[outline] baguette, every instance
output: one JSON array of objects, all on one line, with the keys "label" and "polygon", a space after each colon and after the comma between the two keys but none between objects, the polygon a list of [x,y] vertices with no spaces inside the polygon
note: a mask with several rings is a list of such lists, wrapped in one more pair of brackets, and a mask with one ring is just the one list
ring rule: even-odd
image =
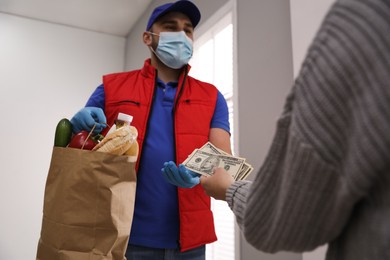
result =
[{"label": "baguette", "polygon": [[126,151],[124,155],[128,156],[128,161],[131,162],[136,162],[138,158],[139,149],[139,145],[136,139],[127,151]]},{"label": "baguette", "polygon": [[132,145],[136,141],[138,134],[137,129],[133,126],[126,125],[117,129],[113,132],[109,134],[98,144],[93,148],[93,151],[105,152],[110,153],[116,155],[123,155]]}]

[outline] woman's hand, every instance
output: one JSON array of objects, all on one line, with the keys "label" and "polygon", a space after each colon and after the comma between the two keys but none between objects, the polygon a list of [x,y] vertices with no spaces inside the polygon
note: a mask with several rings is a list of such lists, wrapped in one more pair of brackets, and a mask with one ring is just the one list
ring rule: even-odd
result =
[{"label": "woman's hand", "polygon": [[212,197],[218,200],[226,200],[226,192],[229,187],[234,183],[234,178],[227,172],[222,168],[218,168],[214,170],[214,174],[211,176],[201,176],[200,178],[200,182],[206,193],[207,194]]}]

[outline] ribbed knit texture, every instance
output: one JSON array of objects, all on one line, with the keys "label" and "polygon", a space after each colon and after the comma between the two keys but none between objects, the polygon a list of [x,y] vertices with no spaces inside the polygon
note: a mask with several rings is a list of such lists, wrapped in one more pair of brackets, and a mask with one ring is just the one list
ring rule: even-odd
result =
[{"label": "ribbed knit texture", "polygon": [[264,164],[252,184],[244,181],[236,182],[227,192],[227,200],[247,241],[260,250],[267,252],[288,251],[302,252],[310,250],[329,242],[327,260],[381,260],[390,259],[390,0],[340,0],[333,5],[320,28],[309,50],[300,73],[286,102],[285,110],[278,122],[276,134]]}]

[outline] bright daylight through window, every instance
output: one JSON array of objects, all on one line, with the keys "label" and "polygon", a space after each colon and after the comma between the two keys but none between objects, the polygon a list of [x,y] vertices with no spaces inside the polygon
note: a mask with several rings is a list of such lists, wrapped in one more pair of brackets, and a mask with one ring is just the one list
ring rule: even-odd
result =
[{"label": "bright daylight through window", "polygon": [[[196,40],[194,44],[194,54],[190,63],[192,67],[189,74],[200,80],[214,84],[224,96],[227,101],[229,112],[229,118],[232,140],[232,151],[234,151],[233,128],[233,34],[232,15],[229,13],[212,26],[207,29],[202,35],[196,35]],[[215,225],[218,241],[207,246],[206,255],[207,260],[235,260],[234,227],[234,217],[226,202],[219,201],[212,199],[212,210],[214,214]]]}]

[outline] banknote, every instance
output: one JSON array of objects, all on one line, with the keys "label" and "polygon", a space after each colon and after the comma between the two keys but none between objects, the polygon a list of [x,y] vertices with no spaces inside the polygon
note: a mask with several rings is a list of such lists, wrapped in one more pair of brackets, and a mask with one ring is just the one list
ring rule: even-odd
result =
[{"label": "banknote", "polygon": [[216,154],[220,154],[229,155],[229,154],[220,149],[216,147],[212,144],[210,142],[206,142],[201,148],[197,149],[194,150],[187,158],[182,164],[185,164],[192,156],[197,150],[199,150],[210,153]]},{"label": "banknote", "polygon": [[[245,161],[240,171],[234,176],[233,176],[235,180],[242,180],[246,178],[251,172],[253,169],[253,168],[250,164]],[[198,149],[200,150],[211,153],[218,154],[230,155],[224,151],[214,146],[212,143],[208,142]],[[243,159],[245,160],[246,159],[242,158]]]},{"label": "banknote", "polygon": [[193,153],[183,162],[184,166],[190,170],[198,173],[202,175],[211,176],[215,168],[223,168],[233,177],[237,175],[240,171],[243,165],[244,165],[245,159],[222,154],[217,154],[203,151],[199,149],[195,149]]},{"label": "banknote", "polygon": [[216,154],[220,154],[229,155],[229,154],[213,145],[212,143],[208,142],[206,143],[200,148],[199,149],[203,151]]},{"label": "banknote", "polygon": [[253,167],[249,164],[245,163],[247,164],[244,164],[242,169],[238,174],[238,175],[233,178],[236,180],[242,180],[246,179],[247,176],[253,171]]},{"label": "banknote", "polygon": [[[220,155],[226,156],[228,157],[235,158],[234,160],[238,159],[243,161],[241,168],[232,175],[235,180],[242,180],[246,178],[251,172],[254,168],[248,163],[247,163],[245,158],[237,157],[233,156],[218,148],[211,143],[209,142],[208,142],[198,149],[196,149],[188,156],[186,160],[185,160],[181,163],[186,166],[188,164],[190,160],[193,160],[195,154],[200,153],[197,151],[200,151],[215,155],[213,159],[210,158],[210,162],[212,160],[217,161],[217,157]],[[203,175],[211,175],[213,171],[211,170],[212,171],[203,172]],[[199,169],[192,170],[201,174]],[[228,173],[232,174],[232,170]],[[216,167],[212,168],[213,169]]]}]

